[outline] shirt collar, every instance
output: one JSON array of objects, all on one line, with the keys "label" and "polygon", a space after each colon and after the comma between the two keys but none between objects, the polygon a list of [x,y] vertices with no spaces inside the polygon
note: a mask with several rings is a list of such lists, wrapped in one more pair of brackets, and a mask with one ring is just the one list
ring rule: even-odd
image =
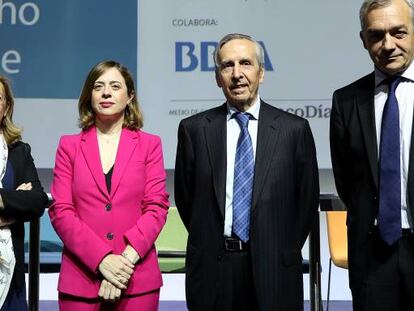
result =
[{"label": "shirt collar", "polygon": [[[251,114],[253,120],[258,120],[259,118],[260,105],[261,105],[260,97],[258,94],[253,104],[246,112],[250,114]],[[234,113],[236,113],[240,111],[236,108],[232,106],[227,102],[227,104],[226,102],[228,114],[227,112],[227,121],[231,119]]]},{"label": "shirt collar", "polygon": [[[384,73],[377,68],[376,67],[374,72],[375,74],[375,87],[379,87],[383,82],[383,81],[389,77],[389,76]],[[404,77],[404,78],[413,82],[414,82],[414,61],[412,61],[408,68],[404,71],[402,72],[400,76]]]}]

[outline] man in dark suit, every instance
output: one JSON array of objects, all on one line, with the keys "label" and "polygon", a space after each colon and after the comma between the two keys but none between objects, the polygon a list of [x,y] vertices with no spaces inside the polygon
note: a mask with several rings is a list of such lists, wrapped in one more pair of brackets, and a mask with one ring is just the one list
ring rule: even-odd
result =
[{"label": "man in dark suit", "polygon": [[250,310],[303,310],[302,258],[301,251],[316,213],[319,193],[318,173],[314,143],[310,128],[306,120],[273,107],[262,101],[258,94],[259,85],[264,79],[264,63],[263,50],[259,43],[247,35],[231,34],[224,37],[218,44],[215,54],[216,80],[227,100],[223,105],[182,120],[179,127],[175,177],[175,199],[178,210],[189,233],[186,263],[186,294],[188,310]]},{"label": "man in dark suit", "polygon": [[365,0],[360,9],[361,29],[361,38],[375,66],[374,72],[335,92],[333,98],[330,135],[332,163],[338,194],[348,208],[348,247],[350,287],[352,291],[354,310],[374,311],[414,310],[414,238],[413,234],[414,164],[412,125],[413,121],[414,95],[414,67],[412,63],[414,51],[413,0]]}]

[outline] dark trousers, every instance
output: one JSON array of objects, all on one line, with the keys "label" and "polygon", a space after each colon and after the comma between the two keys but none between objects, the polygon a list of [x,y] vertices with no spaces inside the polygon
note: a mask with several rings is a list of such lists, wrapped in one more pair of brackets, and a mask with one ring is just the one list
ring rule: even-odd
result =
[{"label": "dark trousers", "polygon": [[369,266],[367,279],[358,296],[362,298],[356,305],[354,302],[354,311],[403,311],[414,310],[414,234],[404,236],[392,246],[388,246],[376,235],[374,236],[373,247],[373,255]]},{"label": "dark trousers", "polygon": [[0,311],[27,311],[26,292],[25,286],[22,288],[17,288],[14,283],[13,280],[5,301]]},{"label": "dark trousers", "polygon": [[224,252],[220,274],[221,279],[218,285],[219,287],[219,295],[215,304],[214,310],[219,311],[227,310],[228,311],[254,311],[259,310],[253,280],[253,276],[249,250],[243,250],[245,251],[233,252]]}]

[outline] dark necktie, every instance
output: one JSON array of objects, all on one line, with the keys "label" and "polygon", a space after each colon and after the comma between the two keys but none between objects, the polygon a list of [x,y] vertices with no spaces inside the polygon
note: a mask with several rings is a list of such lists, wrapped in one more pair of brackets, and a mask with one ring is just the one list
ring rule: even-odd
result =
[{"label": "dark necktie", "polygon": [[392,245],[400,238],[402,233],[401,226],[401,198],[400,153],[400,138],[399,111],[397,99],[395,93],[396,89],[402,77],[393,77],[389,84],[389,91],[387,100],[383,112],[381,130],[380,155],[380,175],[379,210],[377,218],[380,236],[388,245]]},{"label": "dark necktie", "polygon": [[248,131],[248,125],[250,114],[246,113],[235,113],[234,116],[241,129],[237,144],[234,172],[233,195],[233,231],[242,241],[246,242],[249,240],[250,214],[253,188],[254,168],[254,157],[252,141]]}]

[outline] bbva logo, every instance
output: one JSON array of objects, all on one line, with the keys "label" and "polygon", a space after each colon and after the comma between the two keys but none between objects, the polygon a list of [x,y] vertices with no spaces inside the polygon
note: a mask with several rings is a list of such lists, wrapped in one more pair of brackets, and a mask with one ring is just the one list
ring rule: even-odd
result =
[{"label": "bbva logo", "polygon": [[[194,71],[200,68],[200,71],[214,71],[215,69],[214,65],[213,54],[218,42],[210,41],[200,41],[199,50],[194,42],[184,41],[175,42],[175,72],[185,72]],[[259,41],[264,51],[264,66],[266,71],[274,71],[273,66],[268,54],[264,42]]]}]

